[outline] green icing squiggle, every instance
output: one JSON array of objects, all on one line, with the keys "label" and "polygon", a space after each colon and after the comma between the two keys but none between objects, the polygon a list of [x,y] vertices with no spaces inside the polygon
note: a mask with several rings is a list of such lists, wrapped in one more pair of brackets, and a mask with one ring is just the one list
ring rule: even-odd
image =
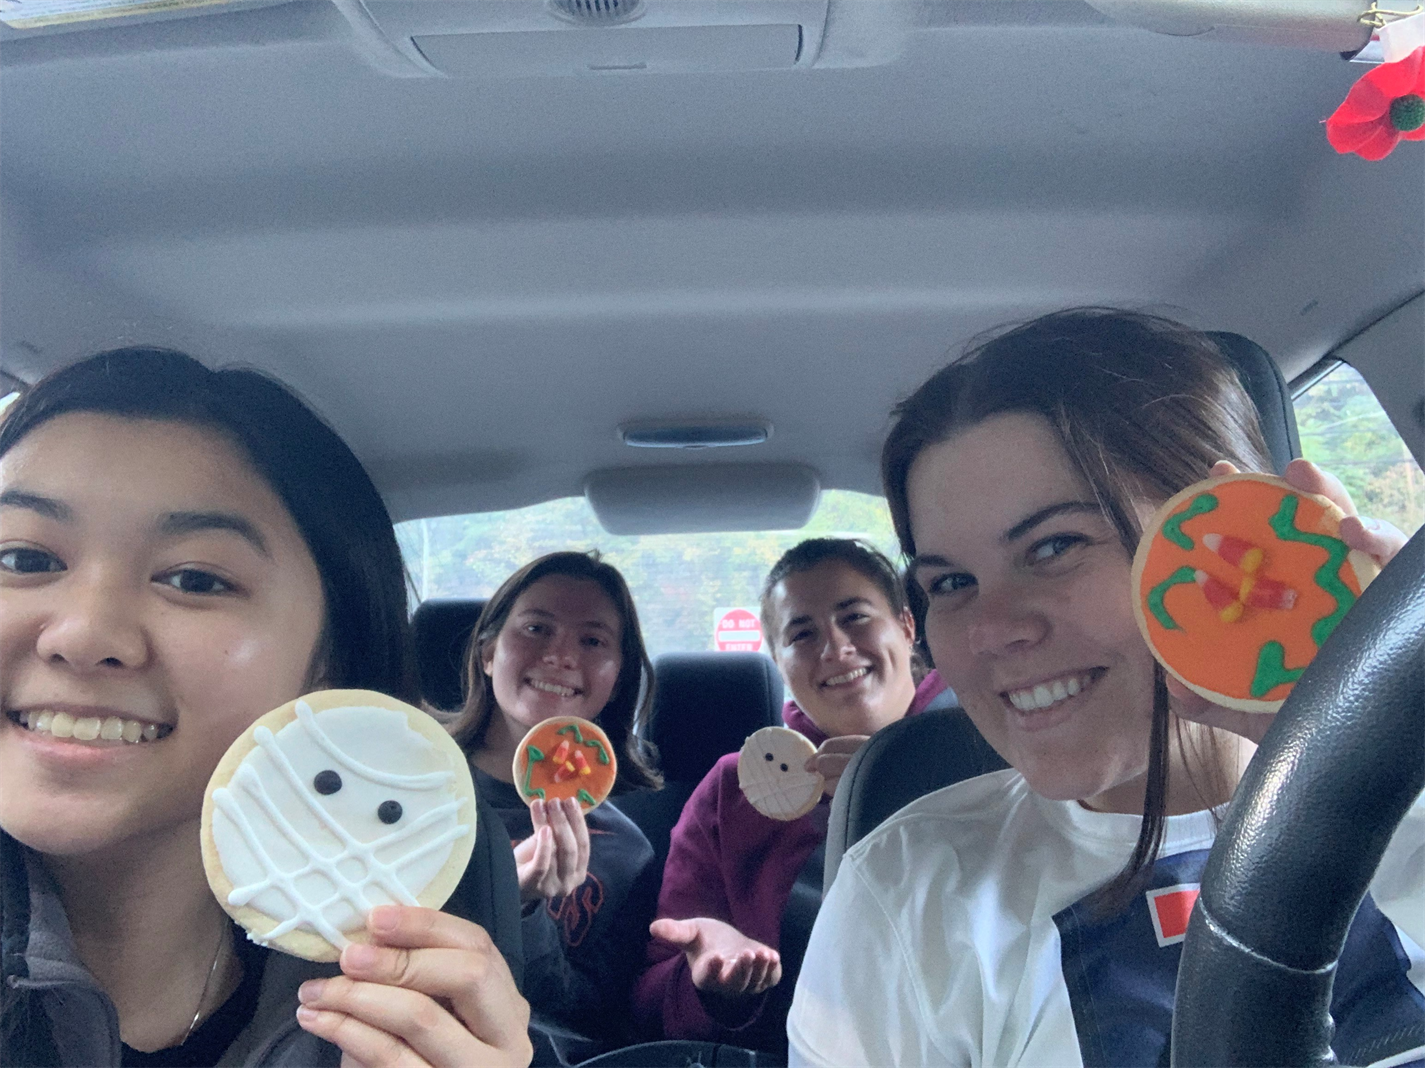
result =
[{"label": "green icing squiggle", "polygon": [[1335,611],[1315,621],[1311,629],[1311,636],[1318,648],[1324,643],[1356,600],[1356,596],[1340,579],[1339,572],[1350,550],[1340,539],[1299,530],[1295,524],[1299,498],[1289,494],[1283,498],[1278,511],[1269,521],[1269,525],[1281,540],[1311,544],[1327,552],[1329,558],[1314,574],[1315,583],[1336,601]]},{"label": "green icing squiggle", "polygon": [[527,766],[522,791],[525,797],[535,797],[545,800],[546,792],[541,788],[532,788],[531,778],[534,765],[544,759],[544,755],[536,746],[530,745],[527,749]]},{"label": "green icing squiggle", "polygon": [[593,807],[598,804],[596,800],[586,789],[580,789],[576,796],[579,801]]},{"label": "green icing squiggle", "polygon": [[577,724],[572,724],[558,730],[557,734],[565,734],[572,731],[576,742],[587,747],[597,748],[600,763],[606,765],[610,764],[610,757],[606,749],[600,741],[595,738],[585,739]]},{"label": "green icing squiggle", "polygon": [[1176,570],[1163,581],[1149,590],[1146,599],[1149,610],[1161,625],[1166,629],[1181,629],[1166,608],[1164,600],[1166,592],[1174,586],[1195,582],[1195,570],[1187,565]]},{"label": "green icing squiggle", "polygon": [[1282,684],[1293,683],[1302,675],[1304,668],[1290,669],[1286,668],[1284,662],[1284,646],[1278,641],[1268,641],[1262,647],[1259,653],[1256,671],[1250,685],[1249,694],[1254,698],[1263,698],[1274,688]]},{"label": "green icing squiggle", "polygon": [[1195,517],[1215,510],[1219,504],[1218,498],[1209,492],[1196,495],[1185,508],[1174,514],[1163,523],[1161,528],[1162,536],[1186,552],[1195,548],[1195,542],[1181,529],[1184,522]]}]

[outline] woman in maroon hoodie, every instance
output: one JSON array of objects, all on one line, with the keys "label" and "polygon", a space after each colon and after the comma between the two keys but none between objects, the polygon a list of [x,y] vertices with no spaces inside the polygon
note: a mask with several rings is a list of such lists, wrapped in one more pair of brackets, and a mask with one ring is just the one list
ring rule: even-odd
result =
[{"label": "woman in maroon hoodie", "polygon": [[822,801],[807,815],[783,823],[758,813],[738,787],[737,753],[722,757],[693,793],[672,833],[647,967],[634,992],[635,1013],[643,1027],[666,1037],[722,1041],[759,1049],[785,1050],[785,1020],[796,975],[787,974],[797,961],[820,898],[821,868],[830,797],[851,756],[878,728],[923,709],[945,688],[934,671],[919,681],[914,653],[915,623],[894,568],[880,552],[857,540],[823,538],[806,540],[787,552],[769,572],[761,598],[762,622],[770,650],[793,698],[784,705],[783,721],[819,746],[807,769],[821,771],[827,783]]}]

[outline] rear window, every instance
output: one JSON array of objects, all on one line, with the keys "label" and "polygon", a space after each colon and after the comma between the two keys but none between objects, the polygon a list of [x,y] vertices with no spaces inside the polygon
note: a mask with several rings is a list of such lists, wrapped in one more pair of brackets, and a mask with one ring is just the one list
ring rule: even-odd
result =
[{"label": "rear window", "polygon": [[1337,476],[1347,488],[1360,514],[1387,520],[1410,536],[1425,523],[1425,475],[1358,370],[1340,361],[1296,394],[1294,400],[1303,455]]},{"label": "rear window", "polygon": [[828,489],[808,525],[796,531],[625,536],[610,535],[602,529],[584,497],[564,498],[521,509],[410,521],[396,525],[397,533],[418,597],[489,597],[510,574],[537,556],[556,550],[595,548],[626,577],[633,595],[650,655],[676,651],[765,650],[755,620],[761,583],[781,553],[805,538],[817,536],[862,537],[895,560],[898,549],[885,500],[877,495]]}]

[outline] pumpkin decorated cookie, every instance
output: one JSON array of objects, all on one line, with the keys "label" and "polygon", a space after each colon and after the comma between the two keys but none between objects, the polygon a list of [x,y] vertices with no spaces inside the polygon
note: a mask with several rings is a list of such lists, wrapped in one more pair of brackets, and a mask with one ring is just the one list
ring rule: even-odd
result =
[{"label": "pumpkin decorated cookie", "polygon": [[1168,672],[1193,691],[1222,706],[1250,712],[1277,711],[1308,664],[1379,569],[1367,555],[1350,549],[1338,536],[1344,512],[1325,497],[1303,493],[1279,477],[1239,474],[1201,481],[1168,500],[1146,528],[1133,564],[1134,613],[1153,654]]},{"label": "pumpkin decorated cookie", "polygon": [[809,813],[821,799],[825,783],[823,776],[806,770],[805,765],[816,752],[816,747],[805,735],[786,727],[770,726],[755,731],[745,741],[738,758],[738,781],[743,794],[758,812],[775,820],[789,821]]},{"label": "pumpkin decorated cookie", "polygon": [[537,799],[550,800],[576,797],[585,813],[603,802],[612,790],[617,774],[617,761],[608,737],[596,724],[580,717],[553,717],[540,723],[527,733],[517,747],[513,765],[514,782],[526,805]]}]

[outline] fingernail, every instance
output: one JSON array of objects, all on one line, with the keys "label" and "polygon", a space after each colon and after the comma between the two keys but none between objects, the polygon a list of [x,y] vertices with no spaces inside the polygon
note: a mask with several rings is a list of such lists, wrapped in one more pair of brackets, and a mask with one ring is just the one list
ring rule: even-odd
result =
[{"label": "fingernail", "polygon": [[375,964],[378,954],[376,947],[361,943],[350,943],[342,952],[341,962],[344,968],[350,968],[358,970],[364,970]]},{"label": "fingernail", "polygon": [[[320,999],[325,986],[325,980],[318,979],[309,981],[302,984],[298,991],[299,1001],[305,1005]],[[305,1010],[312,1013],[312,1010]]]},{"label": "fingernail", "polygon": [[373,908],[368,917],[368,928],[374,932],[380,932],[385,933],[395,930],[399,923],[399,912],[395,906],[386,905]]},{"label": "fingernail", "polygon": [[296,1012],[296,1017],[300,1022],[307,1023],[312,1023],[317,1019],[318,1015],[317,1010],[304,1006],[299,1006]]}]

